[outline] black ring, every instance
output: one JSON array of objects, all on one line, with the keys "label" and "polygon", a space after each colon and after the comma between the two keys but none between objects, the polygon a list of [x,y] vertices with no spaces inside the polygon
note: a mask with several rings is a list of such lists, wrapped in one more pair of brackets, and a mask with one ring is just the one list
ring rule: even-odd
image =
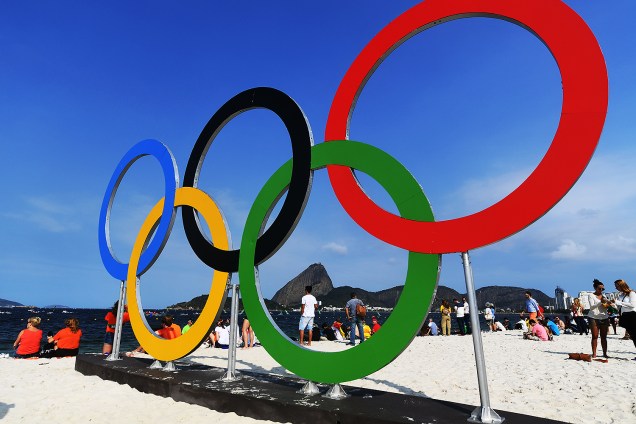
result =
[{"label": "black ring", "polygon": [[[215,137],[228,122],[236,116],[251,109],[260,108],[271,110],[282,120],[290,136],[292,146],[293,162],[291,178],[286,198],[278,215],[269,228],[257,240],[255,255],[255,265],[262,263],[274,254],[287,239],[297,224],[304,209],[310,192],[313,174],[311,167],[311,150],[313,139],[309,124],[303,112],[296,102],[283,92],[269,87],[256,87],[240,93],[225,103],[212,117],[203,129],[194,146],[186,167],[183,183],[183,187],[197,187],[200,170],[208,150]],[[238,271],[240,249],[227,251],[216,248],[202,232],[198,216],[193,208],[184,206],[182,210],[184,230],[191,247],[200,260],[213,269],[225,272],[234,272]]]}]

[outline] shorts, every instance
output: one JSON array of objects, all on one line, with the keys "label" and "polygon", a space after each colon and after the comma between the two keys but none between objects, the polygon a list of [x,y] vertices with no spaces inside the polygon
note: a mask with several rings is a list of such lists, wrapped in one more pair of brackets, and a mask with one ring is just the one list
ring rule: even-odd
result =
[{"label": "shorts", "polygon": [[529,319],[533,319],[536,320],[537,318],[537,312],[530,312],[528,313],[529,315]]},{"label": "shorts", "polygon": [[590,329],[591,328],[593,329],[597,327],[600,329],[608,329],[610,324],[609,319],[600,319],[590,318],[588,317]]},{"label": "shorts", "polygon": [[104,344],[114,345],[114,333],[108,332],[106,332],[104,339]]},{"label": "shorts", "polygon": [[314,317],[309,317],[301,316],[299,326],[299,330],[309,330],[313,329]]}]

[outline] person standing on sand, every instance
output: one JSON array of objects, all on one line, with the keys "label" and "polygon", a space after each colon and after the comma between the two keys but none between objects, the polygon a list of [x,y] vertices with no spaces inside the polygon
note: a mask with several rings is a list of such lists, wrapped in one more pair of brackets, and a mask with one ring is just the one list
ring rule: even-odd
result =
[{"label": "person standing on sand", "polygon": [[464,307],[464,320],[466,328],[466,333],[471,335],[472,331],[472,330],[470,318],[470,308],[468,303],[465,297],[463,297],[462,300]]},{"label": "person standing on sand", "polygon": [[351,295],[351,299],[346,303],[345,310],[348,319],[351,323],[350,336],[350,342],[346,345],[355,345],[356,327],[360,336],[360,343],[364,343],[364,331],[363,327],[364,319],[358,316],[356,312],[358,304],[364,306],[364,303],[359,299],[357,297],[356,293],[352,291]]},{"label": "person standing on sand", "polygon": [[187,333],[193,324],[192,320],[188,320],[187,323],[182,329],[181,333],[183,334]]},{"label": "person standing on sand", "polygon": [[[614,300],[612,303],[621,308],[621,325],[625,328],[628,333],[632,335],[636,334],[636,292],[630,288],[624,280],[615,280],[615,286],[622,296],[618,299]],[[635,348],[636,346],[636,339],[632,338]]]},{"label": "person standing on sand", "polygon": [[[116,301],[113,306],[110,312],[107,313],[104,319],[107,321],[106,333],[104,339],[103,350],[103,354],[106,355],[110,354],[112,350],[112,346],[114,342],[114,338],[116,323],[118,308],[118,301]],[[124,305],[123,322],[121,324],[129,322],[129,315],[127,311],[127,305]]]},{"label": "person standing on sand", "polygon": [[313,328],[315,313],[318,307],[318,303],[315,297],[311,294],[312,286],[305,286],[305,294],[301,300],[301,315],[299,325],[299,343],[302,347],[304,343],[304,331],[308,329],[308,338],[307,345],[310,346],[311,344],[313,332]]},{"label": "person standing on sand", "polygon": [[604,357],[607,358],[607,335],[609,327],[609,320],[607,308],[611,303],[603,296],[603,292],[605,289],[603,283],[597,279],[593,280],[594,293],[588,295],[588,302],[590,306],[588,314],[592,336],[591,346],[592,348],[592,357],[596,358],[596,353],[599,334]]},{"label": "person standing on sand", "polygon": [[246,349],[254,347],[255,341],[255,335],[249,320],[247,316],[243,319],[241,334],[242,332],[243,345],[242,349]]},{"label": "person standing on sand", "polygon": [[463,303],[461,303],[455,298],[454,300],[453,298],[454,311],[456,314],[456,321],[459,328],[460,335],[465,335],[466,331],[465,324],[465,319],[464,308]]},{"label": "person standing on sand", "polygon": [[451,309],[450,305],[448,301],[444,299],[440,308],[441,316],[441,327],[443,336],[449,336],[451,333]]},{"label": "person standing on sand", "polygon": [[529,319],[532,320],[532,319],[536,320],[539,313],[539,306],[536,300],[532,298],[532,295],[530,291],[525,291],[525,312],[527,312],[529,316]]}]

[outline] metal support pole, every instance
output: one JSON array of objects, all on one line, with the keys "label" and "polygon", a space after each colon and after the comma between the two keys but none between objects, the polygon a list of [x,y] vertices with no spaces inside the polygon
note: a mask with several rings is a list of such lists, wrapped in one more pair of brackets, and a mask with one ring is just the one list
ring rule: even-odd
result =
[{"label": "metal support pole", "polygon": [[231,307],[230,330],[230,338],[228,352],[228,365],[226,374],[220,379],[224,381],[233,381],[238,379],[237,374],[235,369],[236,357],[237,333],[238,329],[238,310],[239,284],[232,284],[232,298]]},{"label": "metal support pole", "polygon": [[471,414],[467,422],[474,423],[489,423],[498,424],[503,422],[504,418],[500,417],[490,406],[488,387],[485,363],[477,305],[476,295],[468,251],[461,254],[464,270],[470,314],[470,318],[475,356],[481,406],[476,408]]},{"label": "metal support pole", "polygon": [[123,318],[125,299],[126,285],[126,281],[121,281],[116,322],[113,345],[111,353],[105,360],[110,361],[116,361],[121,359],[119,354],[121,337],[123,324]]}]

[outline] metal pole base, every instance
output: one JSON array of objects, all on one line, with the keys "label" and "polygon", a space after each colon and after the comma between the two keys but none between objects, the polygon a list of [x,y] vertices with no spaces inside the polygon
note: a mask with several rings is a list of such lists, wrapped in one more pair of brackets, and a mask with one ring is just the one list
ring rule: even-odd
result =
[{"label": "metal pole base", "polygon": [[311,396],[311,395],[315,395],[320,393],[318,386],[313,382],[311,381],[307,381],[303,387],[295,393],[298,393]]},{"label": "metal pole base", "polygon": [[109,361],[118,361],[123,359],[117,354],[112,353],[108,355],[104,360]]},{"label": "metal pole base", "polygon": [[163,366],[159,360],[155,360],[148,368],[151,369],[163,369]]},{"label": "metal pole base", "polygon": [[488,407],[476,407],[471,414],[470,418],[467,421],[470,423],[479,423],[477,424],[485,423],[498,424],[502,423],[506,419],[499,416],[492,408]]},{"label": "metal pole base", "polygon": [[240,373],[233,371],[228,370],[218,381],[229,382],[236,381],[240,379]]},{"label": "metal pole base", "polygon": [[344,390],[341,386],[340,384],[334,384],[323,397],[335,400],[339,400],[350,397]]},{"label": "metal pole base", "polygon": [[169,372],[176,371],[178,370],[173,361],[168,361],[165,366],[163,366],[162,370],[165,371]]}]

